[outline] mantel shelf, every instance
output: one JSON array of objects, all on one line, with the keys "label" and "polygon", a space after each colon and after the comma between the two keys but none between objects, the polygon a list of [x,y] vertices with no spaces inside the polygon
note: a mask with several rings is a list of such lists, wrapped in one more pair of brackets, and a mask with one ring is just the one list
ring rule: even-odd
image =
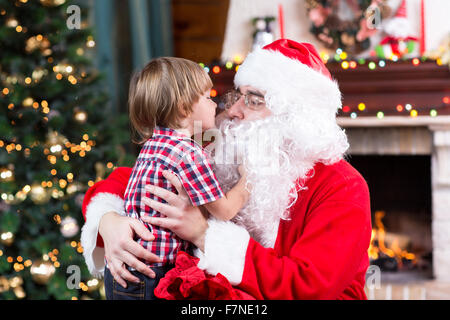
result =
[{"label": "mantel shelf", "polygon": [[[450,69],[444,65],[440,66],[431,60],[423,62],[416,66],[409,60],[396,62],[386,61],[384,67],[377,66],[374,70],[370,70],[367,62],[363,65],[359,65],[354,69],[343,69],[340,63],[328,63],[327,67],[334,78],[338,83],[343,97],[343,106],[347,106],[345,114],[342,109],[337,115],[349,118],[344,123],[351,125],[355,123],[374,123],[378,126],[391,121],[396,124],[408,126],[433,124],[442,122],[448,124],[446,116],[450,116]],[[233,79],[235,75],[235,69],[227,70],[224,66],[218,74],[210,73],[215,88],[219,97],[228,90],[233,88]],[[409,103],[419,116],[411,121],[409,112],[404,111],[400,114],[396,109],[398,105],[405,106]],[[380,111],[384,113],[384,120],[375,119],[369,120]],[[429,117],[431,109],[435,109],[438,115],[435,120]],[[364,112],[358,109],[359,103],[364,103],[365,107]],[[349,117],[352,111],[359,116],[354,120]],[[405,119],[395,120],[400,117]],[[361,118],[369,118],[362,121]]]},{"label": "mantel shelf", "polygon": [[[385,116],[395,117],[398,113],[396,109],[397,105],[411,104],[418,114],[426,119],[432,109],[436,109],[440,117],[450,115],[450,104],[444,102],[444,98],[450,95],[450,69],[446,66],[439,66],[433,61],[422,62],[415,67],[409,60],[400,62],[386,62],[386,66],[382,68],[377,66],[375,70],[371,70],[366,66],[359,66],[355,69],[343,70],[340,64],[334,63],[327,65],[334,78],[338,81],[343,97],[343,105],[348,107],[350,111],[362,116],[374,116],[381,110]],[[358,110],[359,103],[364,103],[366,109],[362,112]],[[402,117],[410,118],[408,112],[403,112]],[[429,120],[433,122],[442,120]],[[410,123],[407,119],[404,123]],[[414,119],[418,121],[429,121]]]},{"label": "mantel shelf", "polygon": [[408,117],[402,116],[386,116],[380,119],[376,117],[359,117],[354,119],[347,117],[337,117],[337,121],[340,126],[345,128],[368,127],[431,127],[429,128],[437,127],[448,128],[450,131],[450,116],[446,115],[433,117],[429,116]]}]

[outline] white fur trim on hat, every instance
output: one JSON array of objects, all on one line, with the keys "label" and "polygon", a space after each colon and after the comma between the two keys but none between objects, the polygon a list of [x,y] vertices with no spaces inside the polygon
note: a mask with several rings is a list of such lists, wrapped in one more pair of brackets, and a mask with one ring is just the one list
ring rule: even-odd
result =
[{"label": "white fur trim on hat", "polygon": [[90,203],[87,207],[86,212],[86,222],[82,228],[81,237],[81,242],[83,249],[83,254],[90,273],[96,277],[101,277],[103,276],[105,264],[104,259],[105,252],[104,248],[96,247],[99,224],[100,220],[104,214],[113,211],[123,215],[125,214],[124,209],[124,200],[114,194],[106,193],[100,193],[91,199]]},{"label": "white fur trim on hat", "polygon": [[387,35],[389,35],[396,38],[405,38],[412,35],[413,34],[412,29],[410,23],[406,18],[398,17],[393,17],[395,18],[388,19],[383,22],[382,26]]},{"label": "white fur trim on hat", "polygon": [[194,254],[201,259],[198,264],[199,268],[204,270],[213,275],[220,273],[228,279],[232,285],[237,285],[241,283],[245,265],[245,258],[248,245],[250,238],[249,234],[246,229],[235,224],[229,221],[225,222],[212,218],[208,220],[209,229],[208,227],[205,237],[204,253],[197,249]]},{"label": "white fur trim on hat", "polygon": [[[236,87],[247,86],[252,86],[262,91],[266,91],[266,100],[270,109],[276,114],[287,112],[301,113],[306,112],[310,112],[313,110],[301,110],[313,108],[318,111],[323,110],[325,114],[335,116],[338,110],[342,107],[341,98],[341,94],[337,82],[318,72],[297,60],[289,58],[278,51],[263,49],[256,49],[247,56],[242,65],[240,65],[234,79],[234,83]],[[285,110],[278,110],[278,105],[270,105],[271,98],[275,98],[276,103],[291,106],[291,109]]]}]

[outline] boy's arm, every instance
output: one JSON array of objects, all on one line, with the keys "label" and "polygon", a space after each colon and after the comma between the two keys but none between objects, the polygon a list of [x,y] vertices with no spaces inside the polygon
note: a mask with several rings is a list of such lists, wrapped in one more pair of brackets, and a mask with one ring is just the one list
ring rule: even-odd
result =
[{"label": "boy's arm", "polygon": [[230,191],[226,193],[226,196],[219,199],[213,202],[207,203],[204,206],[213,216],[221,220],[227,221],[232,219],[242,208],[248,200],[249,196],[249,193],[246,189],[246,177],[242,177],[238,182]]}]

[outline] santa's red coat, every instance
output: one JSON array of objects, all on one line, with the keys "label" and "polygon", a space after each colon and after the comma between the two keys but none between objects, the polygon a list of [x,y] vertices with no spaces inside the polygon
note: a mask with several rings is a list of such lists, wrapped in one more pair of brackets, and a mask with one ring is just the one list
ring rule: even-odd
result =
[{"label": "santa's red coat", "polygon": [[[369,265],[368,250],[371,234],[370,204],[368,187],[362,176],[346,161],[342,160],[332,165],[316,164],[313,177],[307,180],[305,190],[299,191],[298,200],[291,209],[291,220],[281,220],[274,248],[265,248],[248,235],[246,230],[229,222],[210,221],[205,240],[205,252],[201,253],[199,267],[211,274],[221,273],[235,286],[258,299],[366,299],[364,288],[366,271]],[[104,253],[101,241],[97,241],[98,222],[101,216],[108,211],[114,210],[119,212],[123,210],[123,195],[131,172],[131,168],[118,168],[106,179],[95,184],[86,194],[83,205],[83,213],[87,219],[82,236],[85,257],[90,271],[94,274],[101,274]]]}]

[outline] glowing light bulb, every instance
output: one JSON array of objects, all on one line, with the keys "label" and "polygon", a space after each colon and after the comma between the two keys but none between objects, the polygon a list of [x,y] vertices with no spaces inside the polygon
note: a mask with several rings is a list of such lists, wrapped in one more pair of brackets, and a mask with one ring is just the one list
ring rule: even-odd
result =
[{"label": "glowing light bulb", "polygon": [[242,56],[238,54],[234,56],[233,59],[234,63],[237,64],[241,64],[243,60]]}]

